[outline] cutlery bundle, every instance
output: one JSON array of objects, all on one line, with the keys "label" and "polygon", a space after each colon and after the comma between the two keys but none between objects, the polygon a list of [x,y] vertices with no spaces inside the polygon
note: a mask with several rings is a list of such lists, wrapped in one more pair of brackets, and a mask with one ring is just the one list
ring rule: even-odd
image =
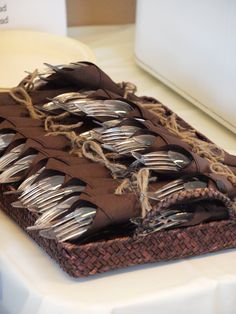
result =
[{"label": "cutlery bundle", "polygon": [[[231,237],[227,233],[226,247],[233,247],[236,233],[235,215],[236,205],[236,157],[228,154],[186,123],[167,108],[152,98],[138,96],[126,89],[127,84],[117,84],[95,65],[87,62],[80,62],[56,66],[47,64],[49,70],[44,73],[29,74],[18,86],[7,93],[0,93],[0,170],[1,202],[5,211],[11,216],[73,276],[81,276],[134,264],[193,255],[215,250],[223,247],[223,235],[213,247],[211,237],[203,246],[201,241],[202,233],[207,232],[214,237],[219,230],[226,228]],[[95,259],[94,265],[84,262],[83,256]],[[169,250],[172,240],[178,243]],[[187,246],[185,253],[180,250],[182,246]],[[189,247],[188,240],[194,247],[194,251]],[[115,255],[117,262],[112,262]]]}]

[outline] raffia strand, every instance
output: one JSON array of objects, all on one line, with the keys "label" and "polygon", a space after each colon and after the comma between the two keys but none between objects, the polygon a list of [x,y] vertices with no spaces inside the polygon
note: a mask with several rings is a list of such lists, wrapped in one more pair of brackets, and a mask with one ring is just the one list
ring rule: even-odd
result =
[{"label": "raffia strand", "polygon": [[95,162],[98,162],[104,164],[111,172],[114,178],[117,178],[117,174],[121,172],[121,171],[125,171],[127,168],[126,166],[121,164],[112,162],[108,160],[99,144],[93,141],[85,141],[83,144],[82,148],[82,152],[85,157]]},{"label": "raffia strand", "polygon": [[133,190],[133,186],[131,180],[128,178],[124,178],[126,179],[123,179],[120,185],[116,188],[115,193],[117,195],[121,195],[125,193]]},{"label": "raffia strand", "polygon": [[38,75],[39,74],[37,69],[34,70],[34,71],[27,76],[20,82],[19,86],[22,87],[28,92],[32,91],[34,88],[34,81],[35,79]]},{"label": "raffia strand", "polygon": [[149,202],[148,195],[147,196],[148,189],[150,172],[148,169],[144,168],[142,170],[141,168],[137,174],[136,173],[137,186],[139,197],[141,205],[142,213],[142,217],[143,219],[146,215],[152,208]]},{"label": "raffia strand", "polygon": [[24,105],[27,109],[32,119],[42,119],[46,116],[44,114],[34,108],[31,97],[29,95],[26,90],[22,87],[18,86],[13,88],[9,91],[9,95],[17,102],[20,104]]},{"label": "raffia strand", "polygon": [[57,124],[54,122],[62,120],[69,116],[71,114],[67,112],[64,112],[58,115],[46,117],[45,122],[45,130],[48,131],[56,132],[57,131],[66,131],[75,129],[81,127],[83,124],[83,122],[78,122],[74,124],[67,124],[69,125],[61,124]]},{"label": "raffia strand", "polygon": [[152,105],[152,104],[147,105],[141,104],[146,108],[150,110],[157,115],[161,124],[169,130],[169,131],[177,136],[192,147],[193,152],[200,156],[200,157],[205,158],[209,161],[211,171],[218,174],[223,175],[235,186],[236,184],[236,177],[234,173],[230,169],[227,165],[222,164],[223,159],[224,161],[225,154],[224,150],[219,147],[215,144],[206,142],[196,137],[195,131],[190,129],[185,128],[178,124],[177,117],[175,113],[167,117],[165,117],[166,112],[164,108],[160,109],[160,106],[157,104]]},{"label": "raffia strand", "polygon": [[227,177],[232,184],[235,185],[236,185],[236,176],[229,167],[226,166],[221,163],[219,163],[215,162],[210,165],[211,171],[220,175],[227,175]]}]

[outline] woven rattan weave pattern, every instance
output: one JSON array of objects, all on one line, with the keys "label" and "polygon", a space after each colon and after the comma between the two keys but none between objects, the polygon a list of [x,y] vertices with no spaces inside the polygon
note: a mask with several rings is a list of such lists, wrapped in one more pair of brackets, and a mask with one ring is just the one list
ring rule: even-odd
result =
[{"label": "woven rattan weave pattern", "polygon": [[[82,277],[134,265],[178,259],[236,247],[236,220],[224,220],[226,221],[212,222],[191,227],[159,232],[148,235],[144,237],[135,238],[131,237],[119,237],[111,240],[94,242],[86,244],[76,245],[66,243],[62,244],[55,241],[42,238],[36,233],[28,233],[60,266],[65,272],[74,277]],[[12,197],[3,197],[1,192],[1,202],[3,211],[7,213],[19,226],[25,230],[27,226],[32,224],[37,217],[25,209],[12,208],[10,204],[13,199]]]}]

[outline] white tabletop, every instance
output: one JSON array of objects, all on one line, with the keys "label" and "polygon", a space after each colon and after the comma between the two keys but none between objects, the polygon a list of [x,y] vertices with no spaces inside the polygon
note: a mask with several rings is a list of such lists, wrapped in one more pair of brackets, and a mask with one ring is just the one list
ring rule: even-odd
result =
[{"label": "white tabletop", "polygon": [[[136,314],[151,313],[170,314],[179,313],[184,314],[213,313],[222,314],[235,313],[236,301],[236,250],[230,250],[172,262],[143,265],[97,275],[84,279],[73,279],[63,272],[52,259],[31,240],[23,231],[4,214],[0,212],[0,314],[65,314],[109,313]],[[133,81],[138,87],[139,94],[153,95],[176,112],[200,131],[227,150],[236,152],[236,146],[235,135],[231,133],[160,83],[135,65],[133,55],[133,26],[115,26],[113,27],[99,27],[73,28],[69,30],[69,35],[82,41],[90,46],[94,51],[99,65],[116,81]]]}]

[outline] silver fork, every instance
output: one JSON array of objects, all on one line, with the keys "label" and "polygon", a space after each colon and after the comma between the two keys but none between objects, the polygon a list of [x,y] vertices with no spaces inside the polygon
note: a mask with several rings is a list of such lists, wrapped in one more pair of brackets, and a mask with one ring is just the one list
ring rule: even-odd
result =
[{"label": "silver fork", "polygon": [[46,211],[55,206],[60,204],[59,202],[66,196],[71,195],[69,194],[79,193],[79,194],[84,190],[84,186],[78,185],[74,185],[76,186],[69,186],[62,188],[49,192],[45,195],[44,194],[36,199],[28,206],[29,210],[33,210],[42,213]]},{"label": "silver fork", "polygon": [[13,139],[15,135],[15,133],[3,133],[5,134],[0,134],[0,151],[4,150],[11,142]]},{"label": "silver fork", "polygon": [[[87,140],[96,140],[108,146],[113,144],[114,143],[122,141],[128,138],[133,135],[136,131],[140,130],[140,128],[138,127],[125,125],[119,126],[116,125],[120,123],[120,120],[111,120],[103,123],[99,123],[100,127],[91,129],[91,130],[81,133],[80,136]],[[112,147],[109,147],[109,150],[112,150]],[[108,122],[113,122],[110,124],[106,123]]]},{"label": "silver fork", "polygon": [[28,169],[36,156],[36,154],[31,154],[33,155],[29,155],[22,158],[13,163],[13,164],[0,174],[0,183],[9,183],[16,182],[20,180],[21,176],[16,176],[14,175],[18,174],[24,170]]},{"label": "silver fork", "polygon": [[36,179],[42,172],[45,168],[46,167],[43,167],[41,168],[34,174],[29,177],[23,181],[17,189],[18,190],[9,191],[5,191],[4,194],[17,194],[22,193],[31,186]]},{"label": "silver fork", "polygon": [[125,117],[129,112],[134,110],[132,106],[127,103],[127,102],[119,100],[99,100],[101,101],[95,100],[90,100],[92,101],[80,105],[82,111],[89,116],[94,116],[94,117],[98,116],[103,117]]},{"label": "silver fork", "polygon": [[188,165],[191,161],[187,156],[181,153],[170,150],[168,151],[158,151],[145,154],[142,154],[134,152],[133,151],[132,155],[139,163],[151,170],[155,170],[170,171],[178,172],[179,171]]},{"label": "silver fork", "polygon": [[50,226],[50,228],[46,229],[40,231],[39,234],[43,237],[51,239],[57,239],[58,242],[62,242],[70,240],[74,240],[78,238],[88,230],[91,225],[96,214],[96,209],[92,207],[81,207],[76,209],[72,212],[68,214],[61,219]]},{"label": "silver fork", "polygon": [[83,113],[89,116],[96,117],[111,117],[118,118],[123,117],[128,113],[134,109],[126,102],[119,100],[98,100],[86,98],[87,99],[78,99],[74,101],[68,102],[66,104],[60,103],[57,104],[63,109],[73,114],[77,114],[81,115],[81,113]]},{"label": "silver fork", "polygon": [[158,201],[162,200],[172,194],[178,192],[185,190],[195,189],[199,188],[203,188],[207,187],[207,183],[198,179],[199,178],[193,177],[192,178],[180,179],[175,180],[165,185],[161,188],[154,192],[148,192],[148,197],[153,200]]},{"label": "silver fork", "polygon": [[[98,134],[98,137],[103,144],[107,145],[111,145],[111,146],[115,144],[123,141],[128,139],[129,138],[136,132],[141,129],[139,127],[124,125],[120,126],[107,129]],[[100,138],[99,136],[100,134]]]},{"label": "silver fork", "polygon": [[168,229],[172,227],[177,227],[184,223],[190,221],[193,216],[193,214],[184,210],[180,209],[166,209],[168,210],[163,210],[158,213],[149,223],[147,229],[143,230],[140,234],[141,235],[147,235],[147,234],[163,230],[164,229]]},{"label": "silver fork", "polygon": [[[123,141],[116,143],[113,144],[115,145],[110,146],[114,152],[116,152],[121,155],[127,154],[131,154],[133,152],[137,151],[141,151],[145,149],[149,146],[154,142],[156,137],[152,135],[148,134],[141,134],[139,135],[135,135]],[[107,144],[103,145],[104,148],[108,148],[105,145]]]},{"label": "silver fork", "polygon": [[46,211],[36,220],[34,225],[30,227],[26,228],[29,230],[35,230],[46,229],[50,227],[53,222],[59,217],[63,214],[65,214],[75,202],[79,200],[80,196],[81,195],[74,195],[67,198],[66,199],[55,206],[51,208]]},{"label": "silver fork", "polygon": [[9,152],[3,155],[0,159],[0,170],[1,172],[5,170],[7,166],[8,166],[18,158],[23,151],[25,146],[25,144],[21,144],[16,147],[15,147]]},{"label": "silver fork", "polygon": [[45,195],[51,190],[55,190],[60,188],[64,181],[64,176],[62,175],[52,175],[54,176],[47,177],[43,179],[38,181],[27,188],[20,196],[18,201],[12,203],[11,205],[14,207],[18,207],[27,208],[36,198],[40,196]]},{"label": "silver fork", "polygon": [[55,72],[59,72],[63,69],[69,69],[71,70],[82,67],[86,67],[88,65],[80,62],[72,62],[68,64],[52,65],[48,63],[44,63],[44,65],[46,65],[49,69],[50,71]]},{"label": "silver fork", "polygon": [[[61,64],[63,65],[58,65],[54,66],[47,63],[43,63],[48,67],[43,71],[38,73],[38,74],[33,80],[34,87],[37,89],[37,88],[41,87],[47,83],[48,81],[48,77],[52,75],[54,73],[59,71],[63,68],[67,68],[72,69],[77,68],[80,66],[85,66],[85,64],[82,64],[78,62],[74,62],[67,65]],[[31,74],[31,72],[27,72],[25,73]]]},{"label": "silver fork", "polygon": [[48,110],[49,112],[58,109],[63,109],[67,111],[69,111],[71,106],[73,105],[73,101],[74,101],[85,98],[95,91],[90,90],[92,91],[70,92],[61,94],[51,99],[50,100],[49,102],[44,104],[41,106],[37,106],[37,108],[47,112]]},{"label": "silver fork", "polygon": [[[35,89],[39,88],[43,86],[47,83],[47,78],[54,73],[54,71],[50,69],[45,69],[44,71],[38,72],[38,73],[34,78],[32,82]],[[32,73],[33,72],[26,71],[27,74],[31,75]]]},{"label": "silver fork", "polygon": [[46,180],[41,180],[38,182],[32,185],[32,187],[24,192],[20,198],[23,204],[28,205],[32,204],[33,200],[37,199],[38,197],[43,195],[45,196],[53,190],[55,190],[59,189],[62,185],[64,181],[64,176],[60,175],[55,175],[57,176],[52,176]]}]

